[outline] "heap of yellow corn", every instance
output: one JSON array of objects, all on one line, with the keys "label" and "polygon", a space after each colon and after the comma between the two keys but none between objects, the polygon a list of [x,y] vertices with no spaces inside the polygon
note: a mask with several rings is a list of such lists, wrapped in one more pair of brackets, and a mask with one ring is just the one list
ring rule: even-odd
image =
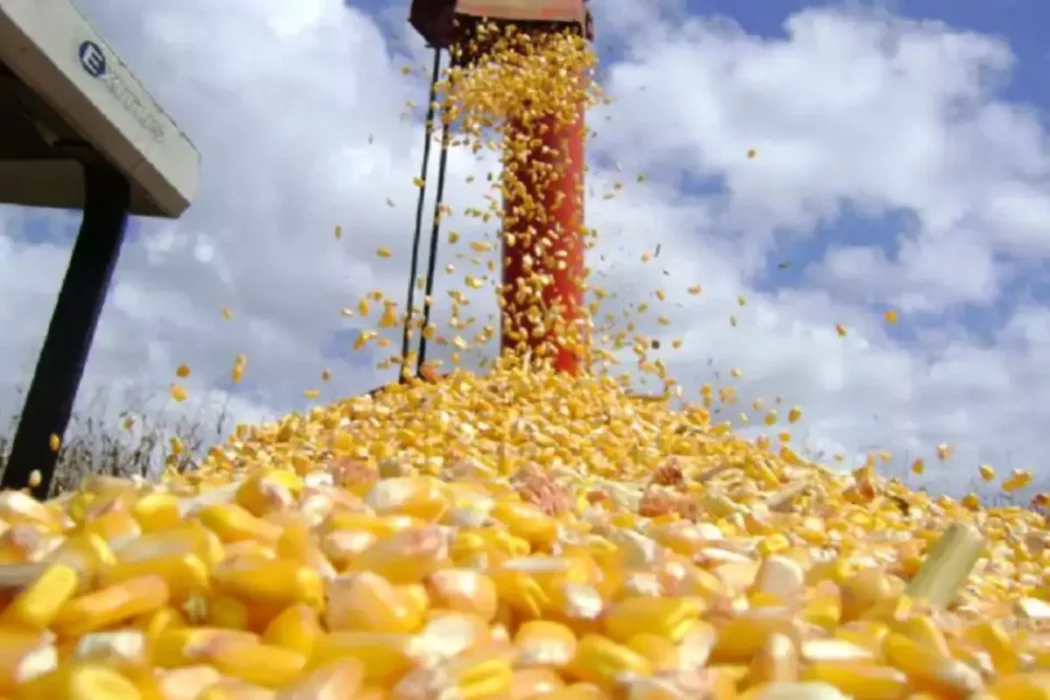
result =
[{"label": "heap of yellow corn", "polygon": [[[412,382],[256,427],[242,426],[193,473],[167,476],[161,484],[93,477],[78,491],[41,504],[22,492],[0,493],[0,698],[87,700],[525,700],[639,700],[1050,699],[1050,588],[1045,524],[1037,513],[915,493],[875,472],[874,463],[848,474],[803,460],[789,445],[790,435],[747,441],[712,419],[710,386],[699,405],[671,409],[675,386],[634,328],[602,331],[589,319],[582,325],[612,348],[603,354],[595,345],[596,371],[581,377],[558,376],[505,360],[484,377],[457,370],[444,378]],[[448,115],[478,139],[511,110],[555,108],[582,100],[574,67],[594,65],[577,41],[567,39],[525,49],[518,44],[447,88]],[[663,378],[667,399],[637,399],[599,365],[632,347],[642,369]],[[390,302],[380,328],[396,326]],[[546,60],[521,62],[532,50]]]},{"label": "heap of yellow corn", "polygon": [[1041,698],[1050,695],[1050,609],[1043,521],[1023,509],[983,510],[908,490],[871,472],[838,473],[736,437],[698,407],[675,412],[662,402],[630,398],[612,379],[576,378],[501,368],[482,378],[459,372],[432,383],[417,382],[253,428],[242,428],[197,471],[156,484],[95,477],[80,491],[42,504],[19,492],[0,493],[0,697],[207,700],[319,698],[430,700],[449,698],[914,698]]}]

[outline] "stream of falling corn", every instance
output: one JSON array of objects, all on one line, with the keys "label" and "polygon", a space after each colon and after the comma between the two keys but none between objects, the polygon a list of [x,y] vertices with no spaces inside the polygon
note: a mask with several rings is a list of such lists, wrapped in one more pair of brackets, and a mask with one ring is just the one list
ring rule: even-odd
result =
[{"label": "stream of falling corn", "polygon": [[[746,440],[712,419],[710,388],[701,403],[672,410],[668,400],[635,397],[601,364],[623,346],[636,350],[642,368],[666,375],[644,356],[649,343],[628,328],[606,330],[608,348],[593,348],[596,371],[564,377],[502,357],[483,377],[458,369],[258,426],[242,426],[192,473],[167,475],[160,484],[95,477],[78,490],[41,504],[20,491],[0,493],[0,698],[68,698],[76,700],[288,700],[679,699],[1033,699],[1050,697],[1050,585],[1044,521],[1036,512],[1019,508],[985,509],[973,497],[961,501],[914,492],[876,472],[874,460],[854,472],[828,469],[799,457],[786,440]],[[460,142],[480,150],[508,118],[529,110],[569,119],[579,103],[600,98],[578,78],[593,68],[595,59],[578,39],[499,35],[485,65],[451,75],[442,92]],[[537,278],[531,293],[541,297],[545,281]]]}]

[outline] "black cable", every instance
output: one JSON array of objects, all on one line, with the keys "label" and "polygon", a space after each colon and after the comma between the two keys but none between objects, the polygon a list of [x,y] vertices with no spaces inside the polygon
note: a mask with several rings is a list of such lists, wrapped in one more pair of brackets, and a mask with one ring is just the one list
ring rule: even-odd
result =
[{"label": "black cable", "polygon": [[[425,285],[425,299],[429,299],[433,291],[435,273],[437,262],[437,251],[440,233],[441,214],[449,149],[450,133],[450,125],[446,122],[443,126],[442,132],[441,151],[439,160],[436,196],[434,208],[434,220],[431,235],[428,266]],[[420,338],[417,369],[421,367],[425,361],[427,341],[425,331],[429,324],[431,305],[426,303],[424,308],[423,331]]]},{"label": "black cable", "polygon": [[[441,56],[441,49],[435,46],[432,77],[425,123],[424,127],[425,139],[420,175],[421,183],[418,196],[409,281],[407,294],[406,311],[402,343],[400,381],[404,382],[409,374],[406,370],[409,358],[409,347],[415,292],[419,263],[419,252],[422,235],[422,222],[425,205],[426,185],[431,147],[431,131],[436,114],[437,84],[440,76]],[[445,159],[443,154],[442,159],[442,171],[439,183],[443,183],[444,165]],[[439,184],[438,201],[440,204],[443,185]],[[434,246],[432,242],[430,256],[434,257]],[[433,264],[430,269],[433,275]]]}]

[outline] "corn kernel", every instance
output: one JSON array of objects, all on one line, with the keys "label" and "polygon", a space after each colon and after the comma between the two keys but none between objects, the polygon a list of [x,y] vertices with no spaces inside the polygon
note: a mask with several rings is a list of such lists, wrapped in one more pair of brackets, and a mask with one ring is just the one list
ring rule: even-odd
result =
[{"label": "corn kernel", "polygon": [[70,600],[60,608],[52,623],[52,629],[61,636],[70,637],[80,636],[164,607],[168,602],[170,595],[167,583],[160,576],[146,575],[106,587]]},{"label": "corn kernel", "polygon": [[76,593],[80,585],[80,577],[74,569],[61,564],[56,564],[48,567],[9,604],[0,615],[0,625],[8,625],[42,630],[50,626],[62,608]]},{"label": "corn kernel", "polygon": [[603,636],[591,634],[585,636],[580,640],[575,657],[568,667],[569,673],[582,681],[590,683],[604,690],[609,691],[616,687],[618,680],[626,674],[645,676],[652,675],[652,665],[647,658],[638,653]]}]

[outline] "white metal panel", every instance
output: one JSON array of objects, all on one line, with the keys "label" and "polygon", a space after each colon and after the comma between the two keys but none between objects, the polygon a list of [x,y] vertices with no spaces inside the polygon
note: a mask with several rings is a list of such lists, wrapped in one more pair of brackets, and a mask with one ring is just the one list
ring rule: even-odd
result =
[{"label": "white metal panel", "polygon": [[[101,36],[68,0],[0,0],[0,61],[63,118],[79,134],[126,174],[136,191],[135,213],[176,217],[185,211],[194,197],[198,185],[200,161],[195,147],[155,102]],[[27,189],[48,187],[46,165],[38,165],[19,186],[21,195],[12,188],[7,196],[2,188],[16,176],[16,163],[0,163],[0,201],[29,204],[34,197],[26,195]],[[57,169],[51,187],[57,186],[64,177]],[[47,192],[37,192],[36,200],[48,200]]]}]

